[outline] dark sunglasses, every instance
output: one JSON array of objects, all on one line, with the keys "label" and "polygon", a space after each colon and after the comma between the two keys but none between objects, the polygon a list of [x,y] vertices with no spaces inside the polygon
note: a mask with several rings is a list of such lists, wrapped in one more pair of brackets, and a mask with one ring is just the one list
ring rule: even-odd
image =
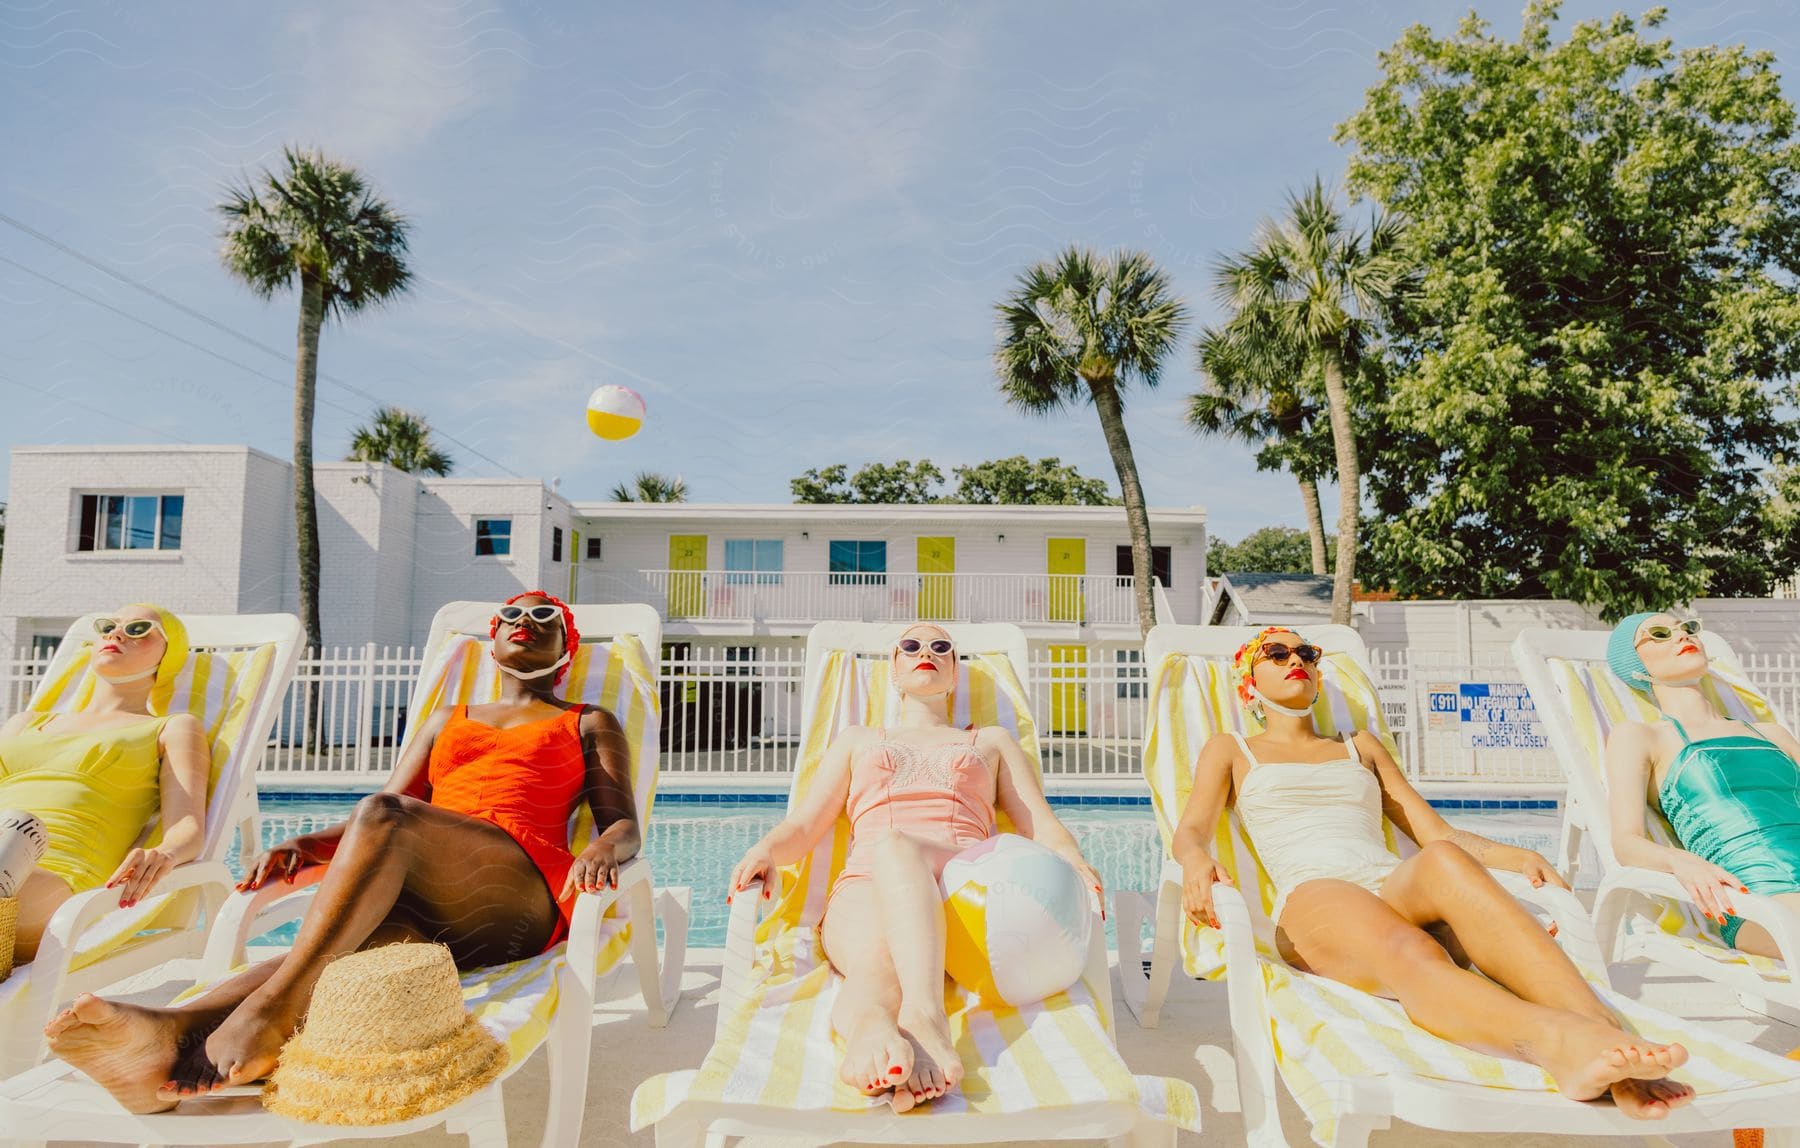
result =
[{"label": "dark sunglasses", "polygon": [[1315,665],[1324,654],[1321,648],[1311,644],[1303,644],[1291,647],[1280,643],[1270,643],[1263,646],[1260,652],[1260,658],[1279,664],[1285,663],[1291,655],[1298,655],[1302,663],[1309,665]]},{"label": "dark sunglasses", "polygon": [[1636,645],[1642,645],[1645,641],[1666,642],[1675,637],[1677,633],[1691,637],[1702,631],[1702,623],[1697,619],[1691,619],[1679,623],[1673,627],[1660,624],[1646,627]]},{"label": "dark sunglasses", "polygon": [[954,651],[953,641],[945,638],[933,639],[927,643],[918,639],[909,637],[900,639],[896,648],[901,654],[914,655],[928,649],[931,654],[941,657],[947,656]]},{"label": "dark sunglasses", "polygon": [[525,618],[540,626],[547,625],[561,617],[561,609],[553,604],[542,604],[528,607],[510,604],[499,607],[496,613],[499,619],[509,624]]},{"label": "dark sunglasses", "polygon": [[134,640],[146,638],[151,632],[162,629],[157,621],[148,619],[136,619],[120,623],[116,619],[101,617],[93,620],[93,626],[97,634],[102,637],[114,636],[115,632]]}]

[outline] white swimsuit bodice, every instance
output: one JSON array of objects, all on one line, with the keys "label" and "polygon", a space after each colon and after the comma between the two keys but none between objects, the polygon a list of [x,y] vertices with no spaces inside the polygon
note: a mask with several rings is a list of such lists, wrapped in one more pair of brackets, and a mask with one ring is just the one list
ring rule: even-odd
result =
[{"label": "white swimsuit bodice", "polygon": [[1349,881],[1375,892],[1400,861],[1386,846],[1383,830],[1382,792],[1376,775],[1362,763],[1353,738],[1345,740],[1348,757],[1326,763],[1258,762],[1243,736],[1233,733],[1250,764],[1234,805],[1277,894],[1272,917],[1278,924],[1287,896],[1304,881],[1327,878]]}]

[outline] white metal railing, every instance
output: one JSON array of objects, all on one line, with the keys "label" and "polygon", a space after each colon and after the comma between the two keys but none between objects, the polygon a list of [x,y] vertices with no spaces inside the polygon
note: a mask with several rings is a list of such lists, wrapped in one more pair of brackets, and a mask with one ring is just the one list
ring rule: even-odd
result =
[{"label": "white metal railing", "polygon": [[[638,572],[649,601],[669,619],[804,622],[824,620],[895,621],[926,620],[946,621],[1131,625],[1138,619],[1132,576],[968,573],[867,573],[644,570]],[[1159,617],[1172,618],[1162,586],[1154,588]]]},{"label": "white metal railing", "polygon": [[[664,769],[675,775],[780,776],[790,770],[799,732],[804,651],[800,644],[740,644],[716,640],[666,643],[661,670]],[[1414,779],[1489,784],[1561,786],[1561,773],[1547,746],[1537,745],[1528,706],[1500,726],[1469,722],[1441,699],[1461,697],[1466,683],[1505,693],[1521,681],[1508,653],[1499,650],[1469,658],[1447,653],[1376,649],[1370,654],[1385,713],[1401,749],[1403,762]],[[304,658],[282,705],[262,769],[271,781],[317,778],[369,784],[387,773],[406,727],[410,691],[421,661],[417,649],[365,645]],[[1024,678],[1039,725],[1045,770],[1053,776],[1100,778],[1137,776],[1149,685],[1140,651],[1128,647],[1039,647],[1030,652]],[[1754,653],[1744,659],[1750,679],[1789,720],[1800,717],[1800,655]],[[23,708],[51,662],[51,653],[26,649],[0,661],[0,719]]]}]

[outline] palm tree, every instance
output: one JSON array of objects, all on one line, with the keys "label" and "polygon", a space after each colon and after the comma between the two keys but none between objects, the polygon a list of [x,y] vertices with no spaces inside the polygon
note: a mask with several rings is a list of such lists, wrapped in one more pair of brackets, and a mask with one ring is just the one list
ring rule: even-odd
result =
[{"label": "palm tree", "polygon": [[1027,269],[997,308],[1001,326],[995,364],[1001,391],[1012,407],[1046,416],[1088,401],[1094,406],[1118,475],[1131,539],[1135,590],[1141,629],[1146,635],[1155,622],[1150,528],[1140,480],[1124,422],[1124,390],[1134,381],[1153,388],[1159,380],[1162,361],[1175,344],[1186,319],[1185,304],[1174,294],[1169,281],[1146,254],[1131,251],[1104,256],[1072,246],[1053,259]]},{"label": "palm tree", "polygon": [[1382,318],[1406,279],[1407,267],[1398,251],[1402,227],[1395,217],[1376,212],[1366,232],[1347,223],[1320,179],[1316,180],[1298,195],[1290,194],[1284,219],[1264,221],[1250,250],[1220,259],[1214,271],[1214,295],[1229,313],[1226,328],[1247,340],[1293,346],[1319,374],[1325,394],[1340,494],[1331,621],[1349,624],[1360,504],[1360,475],[1347,379],[1353,375]]},{"label": "palm tree", "polygon": [[1202,434],[1214,434],[1256,445],[1259,468],[1288,470],[1298,484],[1307,518],[1312,573],[1327,574],[1327,549],[1317,482],[1331,472],[1316,444],[1321,411],[1309,396],[1319,388],[1301,382],[1307,365],[1304,356],[1285,345],[1256,342],[1223,327],[1204,328],[1195,349],[1206,388],[1190,397],[1187,419],[1191,428]]},{"label": "palm tree", "polygon": [[612,488],[611,499],[616,502],[674,503],[687,502],[688,491],[684,480],[678,476],[672,478],[652,472],[639,471],[629,483],[621,483]]},{"label": "palm tree", "polygon": [[309,647],[316,654],[322,642],[319,612],[320,551],[313,477],[312,437],[320,329],[327,317],[341,319],[393,298],[406,290],[411,276],[406,264],[408,223],[394,209],[370,191],[359,173],[318,153],[286,147],[283,153],[285,169],[281,174],[265,170],[259,179],[227,190],[227,199],[217,208],[225,219],[223,257],[227,270],[265,300],[290,287],[297,288],[300,300],[294,415],[295,521],[299,556],[300,607]]},{"label": "palm tree", "polygon": [[372,424],[355,429],[347,460],[385,463],[405,472],[443,476],[449,474],[454,467],[453,458],[433,443],[431,428],[425,417],[390,405],[377,408]]}]

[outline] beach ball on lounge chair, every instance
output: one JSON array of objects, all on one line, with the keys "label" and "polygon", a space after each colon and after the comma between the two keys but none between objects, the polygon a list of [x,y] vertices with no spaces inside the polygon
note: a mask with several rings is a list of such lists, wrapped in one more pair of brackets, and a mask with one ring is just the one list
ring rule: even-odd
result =
[{"label": "beach ball on lounge chair", "polygon": [[1068,861],[1041,844],[1015,834],[999,834],[964,850],[946,864],[941,880],[946,896],[946,969],[954,980],[986,1001],[1000,1001],[1016,1007],[1040,1001],[1073,985],[1084,971],[1092,930],[1091,899],[1083,880]]}]

